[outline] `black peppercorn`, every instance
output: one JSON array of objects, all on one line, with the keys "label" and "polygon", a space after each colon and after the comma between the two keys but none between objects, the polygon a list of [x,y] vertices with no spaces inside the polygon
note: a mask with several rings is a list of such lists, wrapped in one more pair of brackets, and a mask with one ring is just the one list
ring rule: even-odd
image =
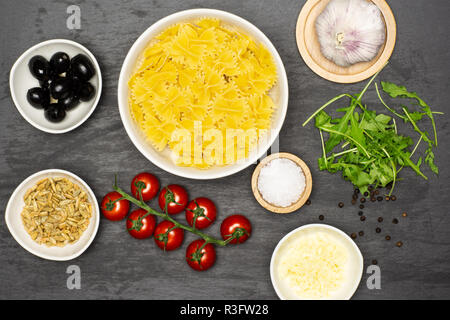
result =
[{"label": "black peppercorn", "polygon": [[400,241],[398,241],[396,244],[397,247],[400,247],[404,244]]},{"label": "black peppercorn", "polygon": [[378,201],[382,201],[383,199],[383,197],[382,196],[378,196],[377,199]]},{"label": "black peppercorn", "polygon": [[365,203],[366,201],[366,199],[365,198],[361,198],[360,201],[361,203]]},{"label": "black peppercorn", "polygon": [[385,198],[386,201],[389,201],[390,199],[389,195],[388,197],[387,195]]},{"label": "black peppercorn", "polygon": [[322,215],[320,215],[319,218],[319,220],[322,220],[320,221],[324,220],[324,216]]},{"label": "black peppercorn", "polygon": [[373,259],[375,260],[372,260],[372,265],[377,265],[378,264],[377,260]]},{"label": "black peppercorn", "polygon": [[397,201],[395,200],[397,199],[395,195],[393,195],[389,198],[393,201]]},{"label": "black peppercorn", "polygon": [[338,204],[339,208],[343,208],[344,207],[344,203],[343,202],[339,202]]},{"label": "black peppercorn", "polygon": [[364,209],[364,205],[361,204],[359,207],[360,209]]},{"label": "black peppercorn", "polygon": [[368,192],[364,192],[364,196],[366,196],[366,197],[370,194]]},{"label": "black peppercorn", "polygon": [[306,205],[310,205],[311,204],[311,200],[308,199],[306,202]]},{"label": "black peppercorn", "polygon": [[380,228],[376,228],[376,233],[380,233],[381,231],[381,229]]},{"label": "black peppercorn", "polygon": [[358,234],[360,235],[358,236],[363,236],[364,234],[363,230],[362,232],[361,230]]},{"label": "black peppercorn", "polygon": [[363,211],[359,211],[358,214],[360,216],[364,215],[363,214]]},{"label": "black peppercorn", "polygon": [[365,216],[361,216],[360,219],[361,221],[365,221],[366,217]]},{"label": "black peppercorn", "polygon": [[398,219],[394,218],[392,222],[395,224],[398,224],[399,220],[398,222]]},{"label": "black peppercorn", "polygon": [[381,217],[379,217],[378,220],[378,222],[381,222],[379,223],[383,222],[383,218]]},{"label": "black peppercorn", "polygon": [[352,233],[351,236],[352,239],[355,239],[357,237],[356,233]]},{"label": "black peppercorn", "polygon": [[372,197],[371,197],[370,201],[373,202],[377,201],[376,200],[376,198]]},{"label": "black peppercorn", "polygon": [[387,241],[391,240],[391,238],[388,234],[385,238]]},{"label": "black peppercorn", "polygon": [[354,205],[356,204],[356,200],[354,199],[353,198],[351,202],[353,206]]},{"label": "black peppercorn", "polygon": [[379,195],[379,190],[377,190],[379,189],[375,190],[374,194],[375,192],[375,195]]}]

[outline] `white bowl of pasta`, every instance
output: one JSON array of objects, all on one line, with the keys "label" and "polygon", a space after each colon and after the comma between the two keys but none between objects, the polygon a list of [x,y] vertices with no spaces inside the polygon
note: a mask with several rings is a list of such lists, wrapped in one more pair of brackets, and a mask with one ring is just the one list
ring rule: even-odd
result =
[{"label": "white bowl of pasta", "polygon": [[138,150],[153,163],[164,170],[179,176],[195,179],[213,179],[231,175],[244,169],[264,156],[277,137],[285,119],[288,103],[288,81],[281,58],[270,40],[253,24],[231,13],[210,9],[193,9],[176,13],[159,20],[147,29],[135,42],[127,54],[120,73],[118,88],[118,101],[121,118],[127,133]]}]

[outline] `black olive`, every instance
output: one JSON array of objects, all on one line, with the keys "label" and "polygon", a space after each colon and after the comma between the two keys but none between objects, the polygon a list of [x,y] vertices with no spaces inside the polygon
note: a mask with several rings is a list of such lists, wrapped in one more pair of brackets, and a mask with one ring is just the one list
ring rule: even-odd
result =
[{"label": "black olive", "polygon": [[64,110],[68,111],[74,108],[79,105],[80,101],[78,97],[74,95],[69,95],[69,96],[63,99],[58,100],[59,105],[64,108]]},{"label": "black olive", "polygon": [[49,91],[45,89],[39,87],[35,87],[30,89],[29,89],[27,93],[27,99],[30,104],[34,107],[39,109],[46,108],[50,103],[50,98]]},{"label": "black olive", "polygon": [[39,55],[38,55],[31,58],[28,64],[30,72],[36,79],[40,80],[44,80],[48,79],[49,75],[49,64],[47,60],[43,57]]},{"label": "black olive", "polygon": [[63,77],[64,78],[60,78],[53,80],[50,86],[50,90],[51,94],[54,99],[63,99],[69,96],[71,92],[71,80],[67,78]]},{"label": "black olive", "polygon": [[96,92],[94,87],[88,82],[86,82],[82,84],[78,92],[78,95],[81,101],[88,101],[92,99],[94,97],[95,93]]},{"label": "black olive", "polygon": [[92,78],[92,77],[95,73],[95,69],[89,58],[82,54],[79,54],[72,58],[71,63],[71,73],[79,78],[84,81],[87,81]]},{"label": "black olive", "polygon": [[67,72],[70,66],[70,57],[64,52],[57,52],[51,57],[50,62],[50,66],[52,70],[53,71],[57,74],[61,74]]},{"label": "black olive", "polygon": [[52,103],[45,111],[45,118],[51,122],[60,122],[65,118],[66,114],[66,113],[63,107],[62,107],[57,103]]}]

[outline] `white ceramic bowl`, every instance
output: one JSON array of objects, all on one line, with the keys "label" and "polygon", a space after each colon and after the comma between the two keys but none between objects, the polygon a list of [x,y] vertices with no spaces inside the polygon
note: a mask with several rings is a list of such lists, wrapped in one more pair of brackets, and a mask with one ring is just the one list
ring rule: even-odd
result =
[{"label": "white ceramic bowl", "polygon": [[[64,170],[54,169],[50,169],[35,173],[23,181],[15,190],[9,200],[6,208],[5,217],[7,226],[15,240],[26,250],[35,255],[48,260],[65,261],[73,259],[79,256],[87,249],[94,239],[98,230],[100,217],[99,212],[99,207],[95,195],[91,189],[81,178],[70,172]],[[28,189],[32,187],[39,181],[49,177],[64,177],[76,183],[88,194],[88,198],[92,205],[92,216],[88,227],[77,242],[61,247],[48,247],[44,245],[40,245],[32,240],[30,236],[26,231],[21,220],[21,213],[25,204],[23,198]]]},{"label": "white ceramic bowl", "polygon": [[[32,125],[38,129],[49,133],[58,134],[70,131],[81,125],[94,111],[100,99],[102,88],[102,80],[101,71],[97,61],[93,54],[86,48],[80,44],[70,40],[60,39],[54,39],[39,43],[26,51],[20,56],[13,66],[10,73],[10,89],[12,98],[16,107],[22,116]],[[86,55],[90,59],[94,66],[96,73],[93,78],[89,81],[96,89],[96,94],[94,98],[86,102],[82,102],[76,107],[68,112],[64,120],[58,123],[53,123],[47,120],[42,109],[37,109],[30,105],[26,97],[28,89],[39,86],[39,81],[33,77],[29,70],[28,63],[31,58],[36,55],[41,55],[49,60],[53,54],[59,51],[66,52],[71,58],[80,53]]]},{"label": "white ceramic bowl", "polygon": [[342,231],[334,227],[324,224],[309,224],[295,229],[282,238],[276,247],[271,258],[270,268],[270,272],[272,284],[279,298],[283,300],[296,299],[301,299],[293,293],[285,282],[281,279],[279,277],[276,271],[279,257],[283,254],[283,250],[288,242],[303,234],[319,231],[327,232],[334,236],[342,245],[348,249],[349,259],[346,268],[346,277],[347,281],[342,285],[341,289],[334,293],[329,299],[338,300],[349,300],[357,289],[361,279],[363,271],[363,257],[358,247],[352,239]]},{"label": "white ceramic bowl", "polygon": [[[118,102],[121,118],[127,133],[138,150],[153,163],[164,170],[176,175],[194,179],[212,179],[227,176],[242,170],[253,163],[265,153],[277,137],[285,119],[288,103],[288,83],[286,73],[281,59],[276,49],[267,37],[254,25],[242,18],[227,12],[211,9],[191,9],[170,15],[158,21],[148,28],[134,43],[126,57],[121,70],[118,86]],[[278,107],[273,117],[271,135],[264,143],[260,142],[256,152],[252,153],[247,160],[227,166],[218,166],[203,170],[195,168],[177,166],[170,158],[170,152],[166,151],[162,153],[156,151],[146,139],[132,117],[128,105],[128,81],[136,67],[136,63],[143,50],[154,37],[171,25],[181,22],[189,22],[202,17],[211,17],[220,19],[223,23],[232,25],[262,44],[271,52],[276,64],[278,75],[278,82],[272,90],[271,95]]]}]

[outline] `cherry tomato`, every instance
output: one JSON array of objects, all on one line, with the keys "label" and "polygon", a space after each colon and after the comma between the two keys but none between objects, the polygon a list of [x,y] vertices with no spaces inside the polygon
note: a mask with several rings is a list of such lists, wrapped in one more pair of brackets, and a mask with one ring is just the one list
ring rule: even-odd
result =
[{"label": "cherry tomato", "polygon": [[[155,230],[154,235],[154,239],[157,246],[163,250],[168,251],[174,250],[181,246],[184,238],[184,233],[183,229],[177,228],[173,229],[172,228],[175,226],[172,222],[165,220],[158,224]],[[172,229],[169,233],[167,233],[168,229]]]},{"label": "cherry tomato", "polygon": [[168,198],[168,202],[167,209],[169,215],[177,214],[181,212],[186,208],[188,201],[188,195],[185,189],[179,185],[173,184],[162,189],[159,195],[159,205],[161,209],[165,212],[166,201],[166,197]]},{"label": "cherry tomato", "polygon": [[189,203],[187,207],[185,212],[187,221],[190,226],[194,226],[194,218],[195,220],[195,228],[199,229],[203,229],[208,227],[215,221],[216,217],[216,207],[214,203],[208,198],[200,197],[193,200]]},{"label": "cherry tomato", "polygon": [[116,200],[122,197],[120,193],[114,191],[107,194],[103,199],[101,203],[101,210],[104,216],[108,219],[114,221],[122,220],[129,213],[130,204],[128,200],[124,199],[117,201]]},{"label": "cherry tomato", "polygon": [[214,246],[210,243],[208,243],[202,248],[205,242],[206,241],[202,239],[193,241],[187,248],[186,253],[186,260],[189,266],[195,270],[200,271],[204,271],[210,268],[214,265],[216,258],[216,254]]},{"label": "cherry tomato", "polygon": [[144,239],[150,237],[153,233],[155,229],[156,221],[155,217],[150,214],[147,215],[147,211],[143,209],[138,209],[131,212],[126,222],[126,227],[131,236],[137,239]]},{"label": "cherry tomato", "polygon": [[239,215],[232,215],[223,220],[220,230],[222,237],[225,240],[229,239],[236,231],[237,237],[229,242],[233,244],[245,242],[249,237],[251,233],[252,229],[251,223],[245,216]]},{"label": "cherry tomato", "polygon": [[143,201],[148,201],[155,197],[159,191],[160,185],[158,180],[155,176],[151,174],[146,172],[142,172],[134,177],[131,183],[131,193],[136,199],[140,200],[139,189],[138,187],[141,182],[142,186],[142,195]]}]

